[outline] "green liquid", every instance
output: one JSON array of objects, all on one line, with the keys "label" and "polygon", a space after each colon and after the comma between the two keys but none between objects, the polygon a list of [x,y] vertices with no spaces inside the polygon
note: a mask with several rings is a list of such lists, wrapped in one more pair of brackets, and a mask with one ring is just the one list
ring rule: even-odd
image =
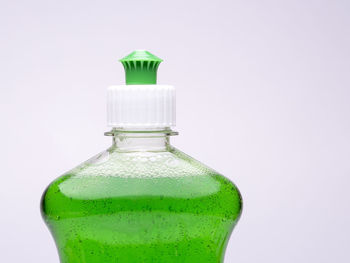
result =
[{"label": "green liquid", "polygon": [[[229,180],[176,151],[167,154],[167,164],[161,157],[157,160],[158,154],[147,153],[146,157],[141,154],[111,153],[108,160],[102,163],[87,163],[54,181],[45,192],[42,199],[42,214],[54,237],[62,263],[171,263],[217,263],[222,262],[229,237],[241,213],[241,198],[237,189]],[[148,158],[146,162],[139,158]],[[153,163],[147,161],[153,158]]]}]

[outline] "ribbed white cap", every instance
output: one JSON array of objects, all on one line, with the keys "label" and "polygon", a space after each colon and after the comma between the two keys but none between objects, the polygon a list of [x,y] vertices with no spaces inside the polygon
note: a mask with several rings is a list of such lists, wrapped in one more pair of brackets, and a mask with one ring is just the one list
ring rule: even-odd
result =
[{"label": "ribbed white cap", "polygon": [[175,112],[176,108],[176,104],[175,87],[168,85],[116,85],[108,88],[107,99],[107,122],[109,127],[128,128],[162,128],[175,126],[175,120],[176,116]]}]

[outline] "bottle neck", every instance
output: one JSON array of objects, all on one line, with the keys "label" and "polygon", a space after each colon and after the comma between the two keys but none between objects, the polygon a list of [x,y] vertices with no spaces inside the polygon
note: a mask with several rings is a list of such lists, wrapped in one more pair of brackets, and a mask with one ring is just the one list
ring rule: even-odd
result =
[{"label": "bottle neck", "polygon": [[113,136],[113,147],[118,151],[126,152],[147,151],[155,151],[153,152],[162,151],[168,151],[170,147],[170,135],[176,135],[177,133],[170,130],[171,129],[156,130],[152,130],[148,129],[140,130],[113,129],[113,130],[105,135]]}]

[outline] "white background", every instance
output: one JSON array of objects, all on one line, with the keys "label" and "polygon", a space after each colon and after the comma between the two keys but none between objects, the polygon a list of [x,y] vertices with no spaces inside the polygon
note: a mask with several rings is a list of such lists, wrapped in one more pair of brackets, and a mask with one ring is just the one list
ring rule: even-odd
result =
[{"label": "white background", "polygon": [[45,187],[56,177],[109,146],[112,141],[102,133],[108,130],[105,123],[105,94],[107,85],[124,83],[123,66],[116,60],[136,49],[147,49],[165,60],[159,68],[159,83],[177,86],[177,115],[179,136],[172,140],[175,146],[224,174],[238,185],[244,197],[244,213],[231,238],[227,250],[225,262],[308,263],[350,262],[349,192],[350,122],[350,2],[345,0],[235,1],[164,1],[91,1],[86,0],[72,1],[19,1],[1,0],[0,5],[0,147],[1,172],[0,179],[0,262],[58,262],[55,245],[39,214],[39,199]]}]

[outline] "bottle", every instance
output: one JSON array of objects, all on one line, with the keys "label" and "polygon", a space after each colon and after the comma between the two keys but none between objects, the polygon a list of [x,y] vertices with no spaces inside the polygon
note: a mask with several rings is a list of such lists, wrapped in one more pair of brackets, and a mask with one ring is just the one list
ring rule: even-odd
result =
[{"label": "bottle", "polygon": [[107,106],[108,124],[113,129],[105,134],[112,137],[113,143],[111,147],[63,175],[51,183],[42,195],[41,208],[42,215],[56,243],[61,263],[216,263],[223,262],[226,246],[231,233],[241,214],[242,200],[238,189],[230,180],[204,165],[170,145],[169,137],[178,134],[171,129],[175,124],[175,88],[167,85],[156,85],[157,68],[162,60],[146,51],[138,50],[121,59],[126,75],[126,85],[111,86],[108,90]]}]

